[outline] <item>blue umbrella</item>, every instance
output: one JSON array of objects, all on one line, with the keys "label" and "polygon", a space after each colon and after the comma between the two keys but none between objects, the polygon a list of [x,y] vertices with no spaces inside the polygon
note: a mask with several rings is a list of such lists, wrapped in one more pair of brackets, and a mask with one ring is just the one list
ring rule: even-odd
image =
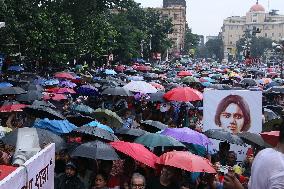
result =
[{"label": "blue umbrella", "polygon": [[18,65],[16,66],[11,66],[7,69],[10,71],[14,71],[19,72],[24,70],[24,68]]},{"label": "blue umbrella", "polygon": [[78,127],[66,120],[50,120],[47,118],[43,119],[36,120],[33,126],[33,127],[38,128],[45,129],[50,131],[56,134],[64,134],[69,133],[73,130],[77,128]]},{"label": "blue umbrella", "polygon": [[1,82],[0,84],[0,88],[12,87],[13,85],[11,83],[5,82]]},{"label": "blue umbrella", "polygon": [[77,93],[82,95],[89,96],[94,96],[98,94],[98,89],[90,85],[84,85],[82,86],[77,89]]},{"label": "blue umbrella", "polygon": [[110,75],[116,75],[117,74],[114,70],[108,69],[107,68],[104,72],[105,74]]},{"label": "blue umbrella", "polygon": [[59,84],[59,80],[57,79],[49,79],[51,80],[46,80],[43,85],[47,86],[58,85]]},{"label": "blue umbrella", "polygon": [[102,124],[97,121],[93,121],[83,126],[97,127],[103,129],[107,131],[109,131],[109,132],[114,134],[114,131],[108,126]]}]

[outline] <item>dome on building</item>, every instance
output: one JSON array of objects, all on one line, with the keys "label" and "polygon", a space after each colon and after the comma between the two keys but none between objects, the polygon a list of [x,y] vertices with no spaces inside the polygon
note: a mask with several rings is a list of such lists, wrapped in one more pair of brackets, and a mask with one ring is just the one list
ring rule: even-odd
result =
[{"label": "dome on building", "polygon": [[250,8],[250,12],[265,12],[265,8],[257,2],[257,3]]}]

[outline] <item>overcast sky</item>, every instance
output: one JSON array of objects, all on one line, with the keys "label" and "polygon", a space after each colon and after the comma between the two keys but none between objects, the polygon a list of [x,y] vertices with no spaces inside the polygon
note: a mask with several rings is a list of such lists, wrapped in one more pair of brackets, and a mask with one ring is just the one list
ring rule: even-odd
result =
[{"label": "overcast sky", "polygon": [[[221,28],[224,18],[231,16],[244,16],[251,6],[255,4],[257,0],[187,0],[187,21],[195,34],[201,34],[206,36],[211,35],[217,35]],[[264,6],[267,11],[269,6],[269,10],[273,9],[280,10],[279,13],[284,14],[284,0],[259,0],[259,3]],[[163,0],[134,0],[137,2],[141,3],[141,6],[146,7],[162,7]]]}]

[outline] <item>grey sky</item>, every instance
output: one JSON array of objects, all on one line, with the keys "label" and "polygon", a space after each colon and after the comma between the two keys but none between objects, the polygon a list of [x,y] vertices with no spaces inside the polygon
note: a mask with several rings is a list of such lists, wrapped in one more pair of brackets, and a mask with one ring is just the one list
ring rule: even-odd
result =
[{"label": "grey sky", "polygon": [[[256,3],[256,0],[187,0],[187,21],[192,29],[194,33],[205,35],[205,36],[210,35],[217,35],[221,29],[222,23],[224,18],[231,16],[244,16],[251,6]],[[271,11],[273,9],[280,10],[279,13],[284,15],[284,0],[259,0],[259,3],[264,6],[267,11],[268,9],[268,3]],[[141,6],[146,7],[161,7],[163,0],[134,0],[137,2],[141,3]]]}]

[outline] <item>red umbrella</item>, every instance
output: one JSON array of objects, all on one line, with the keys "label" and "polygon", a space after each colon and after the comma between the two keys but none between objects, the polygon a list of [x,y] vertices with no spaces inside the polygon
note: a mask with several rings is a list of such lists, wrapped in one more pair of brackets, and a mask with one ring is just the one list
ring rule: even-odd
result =
[{"label": "red umbrella", "polygon": [[110,145],[117,150],[131,157],[137,161],[147,165],[150,167],[155,168],[155,162],[156,162],[158,157],[142,145],[140,144],[127,142],[121,141],[114,141],[116,142],[111,142]]},{"label": "red umbrella", "polygon": [[71,94],[75,94],[76,93],[73,89],[67,88],[59,88],[56,93],[61,94],[67,93]]},{"label": "red umbrella", "polygon": [[203,98],[203,97],[202,93],[197,90],[193,89],[189,87],[178,87],[180,88],[175,88],[167,92],[164,96],[165,99],[169,101],[173,101],[186,102],[202,100]]},{"label": "red umbrella", "polygon": [[261,133],[260,134],[265,142],[273,146],[276,146],[278,144],[279,140],[280,131],[273,131],[269,132],[265,132]]},{"label": "red umbrella", "polygon": [[140,65],[138,66],[133,66],[134,69],[138,71],[150,71],[152,68],[150,66]]},{"label": "red umbrella", "polygon": [[29,105],[21,104],[7,104],[9,105],[4,105],[1,107],[0,108],[0,112],[10,112],[19,111],[23,111],[22,109],[28,106]]},{"label": "red umbrella", "polygon": [[192,154],[186,151],[173,151],[165,153],[163,155],[159,157],[156,163],[159,164],[170,166],[182,169],[191,172],[201,172],[212,173],[216,173],[216,171],[213,167],[209,160],[205,158]]},{"label": "red umbrella", "polygon": [[149,83],[157,89],[160,90],[164,90],[165,89],[164,86],[163,86],[160,84],[153,82],[151,82]]},{"label": "red umbrella", "polygon": [[4,165],[0,165],[0,181],[2,180],[10,174],[18,168],[16,167]]},{"label": "red umbrella", "polygon": [[188,71],[180,71],[178,74],[178,76],[183,76],[181,77],[188,76],[192,76],[192,73]]},{"label": "red umbrella", "polygon": [[124,65],[119,65],[115,67],[115,71],[121,72],[125,70],[126,69]]},{"label": "red umbrella", "polygon": [[72,80],[76,79],[73,75],[67,72],[63,72],[61,73],[56,73],[54,77],[57,78],[68,79]]},{"label": "red umbrella", "polygon": [[47,94],[42,98],[45,100],[55,100],[56,101],[65,100],[68,98],[66,96],[62,94],[58,94],[50,93],[51,94]]}]

